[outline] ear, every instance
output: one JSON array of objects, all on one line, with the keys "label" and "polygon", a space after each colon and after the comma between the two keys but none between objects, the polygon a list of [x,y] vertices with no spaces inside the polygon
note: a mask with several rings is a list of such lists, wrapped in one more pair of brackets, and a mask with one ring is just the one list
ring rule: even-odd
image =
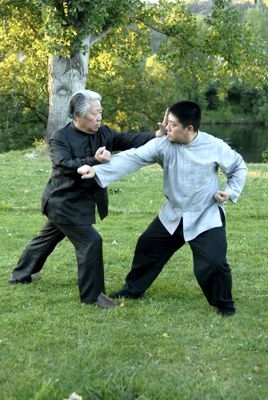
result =
[{"label": "ear", "polygon": [[195,133],[195,131],[193,125],[188,125],[189,132],[191,133]]}]

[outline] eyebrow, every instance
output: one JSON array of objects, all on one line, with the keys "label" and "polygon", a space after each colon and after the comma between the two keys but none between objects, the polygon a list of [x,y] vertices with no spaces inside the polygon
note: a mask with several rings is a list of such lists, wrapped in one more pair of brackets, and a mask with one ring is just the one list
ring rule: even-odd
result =
[{"label": "eyebrow", "polygon": [[91,111],[92,113],[96,112],[94,113],[98,112],[96,113],[103,112],[103,109],[91,109],[93,110],[88,110]]}]

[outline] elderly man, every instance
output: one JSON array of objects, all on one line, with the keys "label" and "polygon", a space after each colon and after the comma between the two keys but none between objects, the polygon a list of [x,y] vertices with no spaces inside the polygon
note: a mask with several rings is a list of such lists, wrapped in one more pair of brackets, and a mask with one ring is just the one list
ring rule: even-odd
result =
[{"label": "elderly man", "polygon": [[[102,187],[149,164],[158,163],[163,167],[164,181],[164,188],[166,200],[159,214],[139,238],[136,247],[131,269],[126,278],[126,283],[122,289],[110,296],[114,298],[122,296],[135,299],[142,296],[159,274],[170,257],[188,241],[193,254],[195,276],[210,305],[215,306],[223,317],[235,314],[235,308],[232,296],[232,281],[231,270],[226,260],[227,246],[225,224],[224,202],[230,200],[235,204],[245,183],[247,169],[242,157],[221,140],[199,130],[201,118],[201,110],[195,102],[187,101],[174,103],[169,109],[167,135],[153,140],[138,149],[134,149],[115,155],[109,163],[92,167],[85,165],[77,169],[84,179],[94,177]],[[221,191],[218,176],[219,167],[227,177],[225,188]]]},{"label": "elderly man", "polygon": [[[88,304],[96,304],[104,309],[116,306],[116,302],[104,295],[104,278],[102,248],[102,239],[98,232],[92,226],[95,222],[95,207],[97,206],[98,212],[101,219],[106,218],[108,211],[108,199],[107,190],[99,187],[95,181],[88,181],[82,180],[76,169],[85,164],[92,166],[110,161],[112,150],[123,150],[135,147],[139,147],[155,137],[154,133],[141,133],[137,134],[127,133],[118,134],[107,126],[101,125],[102,115],[101,97],[98,93],[87,90],[83,90],[74,94],[70,100],[69,111],[72,122],[54,133],[49,140],[49,146],[52,162],[52,175],[45,189],[42,200],[42,212],[47,216],[48,220],[38,236],[34,238],[26,248],[9,279],[9,283],[24,283],[31,282],[35,274],[41,270],[48,256],[65,236],[69,238],[75,249],[78,266],[78,283],[81,302]],[[155,134],[160,135],[160,130]]]}]

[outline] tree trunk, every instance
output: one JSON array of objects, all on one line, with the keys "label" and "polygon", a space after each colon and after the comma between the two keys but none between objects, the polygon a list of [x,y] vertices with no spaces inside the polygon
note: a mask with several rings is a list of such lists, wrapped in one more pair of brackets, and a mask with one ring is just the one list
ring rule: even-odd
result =
[{"label": "tree trunk", "polygon": [[77,91],[85,88],[88,71],[88,66],[90,46],[90,36],[83,43],[84,47],[83,52],[77,53],[74,57],[70,58],[61,56],[52,56],[49,60],[49,78],[48,82],[49,90],[49,112],[47,128],[47,135],[50,136],[55,131],[63,127],[69,121],[68,110],[68,106],[69,100],[73,93]]}]

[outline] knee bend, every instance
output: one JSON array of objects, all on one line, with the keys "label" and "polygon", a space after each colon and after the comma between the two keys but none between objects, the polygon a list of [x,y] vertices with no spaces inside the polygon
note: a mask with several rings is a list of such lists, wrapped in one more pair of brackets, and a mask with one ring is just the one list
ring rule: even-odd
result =
[{"label": "knee bend", "polygon": [[98,246],[101,247],[102,245],[102,239],[101,235],[100,235],[97,233],[92,241],[95,246],[98,247]]},{"label": "knee bend", "polygon": [[211,273],[218,271],[222,271],[228,269],[229,267],[227,263],[226,258],[212,255],[208,256],[210,257],[207,257],[201,261],[200,259],[197,263],[195,259],[195,273],[198,274],[202,274],[205,270],[210,271],[211,271]]},{"label": "knee bend", "polygon": [[230,268],[229,267],[225,258],[213,257],[215,258],[210,258],[209,263],[210,268],[211,268],[215,271],[225,271]]},{"label": "knee bend", "polygon": [[92,251],[94,248],[96,251],[101,249],[102,247],[102,237],[97,233],[93,235],[95,236],[90,235],[90,237],[87,237],[84,241],[83,247],[88,249]]},{"label": "knee bend", "polygon": [[146,237],[148,236],[144,234],[142,234],[138,239],[136,246],[136,250],[139,249],[143,251],[144,252],[148,251],[149,247],[150,249],[151,243],[150,238]]}]

